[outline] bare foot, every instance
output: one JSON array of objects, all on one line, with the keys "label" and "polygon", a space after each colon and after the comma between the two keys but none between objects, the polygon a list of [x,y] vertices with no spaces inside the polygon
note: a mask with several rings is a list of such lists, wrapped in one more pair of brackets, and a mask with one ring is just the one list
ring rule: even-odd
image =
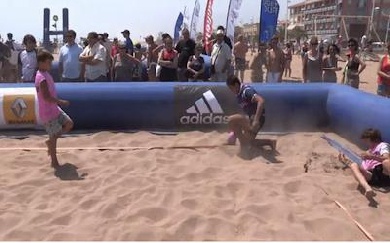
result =
[{"label": "bare foot", "polygon": [[371,189],[367,190],[366,189],[365,195],[367,199],[371,199],[376,195],[374,191]]}]

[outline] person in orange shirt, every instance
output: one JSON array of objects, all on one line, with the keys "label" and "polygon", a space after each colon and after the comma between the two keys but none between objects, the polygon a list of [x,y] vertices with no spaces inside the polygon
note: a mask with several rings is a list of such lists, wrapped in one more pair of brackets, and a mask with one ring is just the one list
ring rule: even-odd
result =
[{"label": "person in orange shirt", "polygon": [[382,57],[382,58],[379,65],[378,72],[378,85],[377,94],[381,96],[388,97],[390,97],[390,61],[389,57],[390,51],[390,43],[387,44],[388,53]]}]

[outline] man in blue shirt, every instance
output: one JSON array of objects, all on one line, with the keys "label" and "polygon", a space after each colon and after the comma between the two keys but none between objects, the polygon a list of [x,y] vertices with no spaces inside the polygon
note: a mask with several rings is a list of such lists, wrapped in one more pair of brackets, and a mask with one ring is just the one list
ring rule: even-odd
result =
[{"label": "man in blue shirt", "polygon": [[[229,121],[228,124],[231,131],[234,132],[234,137],[238,138],[240,142],[241,150],[240,154],[246,157],[251,156],[247,154],[254,144],[255,139],[258,133],[265,123],[265,106],[264,108],[265,100],[258,94],[254,88],[246,84],[242,84],[238,77],[233,75],[227,78],[226,84],[235,95],[238,103],[243,110],[243,114],[235,114],[229,117]],[[274,150],[276,146],[276,140],[264,140],[263,145],[269,145]],[[234,140],[229,143],[236,143]]]},{"label": "man in blue shirt", "polygon": [[83,51],[82,47],[75,43],[76,32],[70,29],[65,36],[66,44],[60,48],[59,63],[59,68],[60,76],[63,82],[82,81],[84,80],[83,75],[82,65],[79,60],[79,56]]},{"label": "man in blue shirt", "polygon": [[123,36],[125,39],[126,46],[127,52],[128,53],[133,56],[134,48],[134,47],[133,43],[130,37],[130,32],[129,30],[125,30],[121,32]]}]

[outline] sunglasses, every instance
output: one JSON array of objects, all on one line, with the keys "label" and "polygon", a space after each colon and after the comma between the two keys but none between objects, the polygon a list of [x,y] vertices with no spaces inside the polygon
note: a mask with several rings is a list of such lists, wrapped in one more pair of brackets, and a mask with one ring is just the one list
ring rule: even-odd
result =
[{"label": "sunglasses", "polygon": [[318,45],[318,43],[311,43],[311,45]]},{"label": "sunglasses", "polygon": [[355,47],[355,45],[353,44],[349,44],[348,47]]}]

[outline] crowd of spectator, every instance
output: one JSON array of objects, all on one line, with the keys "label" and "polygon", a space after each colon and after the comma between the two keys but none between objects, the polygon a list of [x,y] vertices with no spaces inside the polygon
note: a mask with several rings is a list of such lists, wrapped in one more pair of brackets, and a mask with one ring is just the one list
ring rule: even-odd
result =
[{"label": "crowd of spectator", "polygon": [[[116,38],[110,41],[107,33],[101,34],[94,32],[89,33],[82,46],[76,43],[76,32],[70,29],[64,36],[64,44],[59,51],[59,70],[60,81],[68,82],[147,81],[160,81],[164,82],[179,81],[225,81],[229,75],[233,73],[244,81],[244,70],[251,69],[251,82],[260,82],[277,83],[282,81],[283,76],[291,77],[291,63],[296,47],[291,43],[282,44],[276,35],[267,43],[259,44],[257,51],[248,64],[246,57],[249,50],[248,41],[242,36],[237,36],[235,44],[226,36],[224,27],[218,26],[214,39],[210,40],[211,46],[207,46],[190,38],[189,29],[182,29],[180,39],[176,44],[169,34],[162,34],[162,44],[156,42],[151,34],[144,39],[148,47],[144,48],[138,43],[133,44],[129,29],[121,32],[123,37],[121,41]],[[314,35],[308,42],[304,42],[299,48],[302,61],[302,76],[303,82],[337,82],[337,72],[343,71],[343,78],[340,82],[355,88],[359,88],[360,80],[359,76],[367,66],[359,55],[359,42],[354,39],[348,40],[348,51],[345,57],[341,57],[339,45],[320,41]],[[35,37],[29,34],[24,36],[23,41],[24,50],[20,51],[16,49],[12,34],[8,34],[6,43],[0,43],[0,81],[17,82],[33,82],[37,66],[37,43]],[[387,53],[380,61],[378,72],[378,95],[390,96],[390,63]],[[342,68],[339,62],[347,63]],[[210,63],[206,66],[206,56]]]}]

